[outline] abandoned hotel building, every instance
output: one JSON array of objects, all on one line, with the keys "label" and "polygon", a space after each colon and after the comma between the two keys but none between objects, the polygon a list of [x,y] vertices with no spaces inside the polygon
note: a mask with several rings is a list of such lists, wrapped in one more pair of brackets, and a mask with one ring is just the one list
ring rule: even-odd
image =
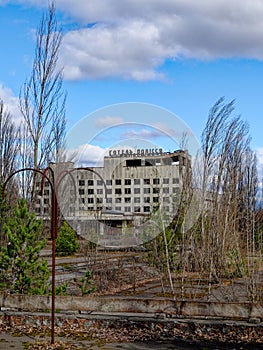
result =
[{"label": "abandoned hotel building", "polygon": [[[61,191],[59,201],[60,209],[67,222],[72,225],[79,234],[101,245],[111,245],[120,244],[120,237],[123,237],[122,245],[136,245],[142,243],[138,238],[138,231],[142,230],[142,225],[157,212],[163,211],[168,217],[173,215],[175,204],[182,185],[182,175],[191,162],[191,158],[187,151],[179,150],[172,152],[164,152],[161,148],[153,149],[123,150],[110,150],[108,155],[104,157],[104,167],[84,168],[74,171],[74,163],[68,162],[63,165],[71,172]],[[46,183],[42,195],[37,198],[36,211],[41,217],[49,215],[50,197],[49,184]],[[124,231],[130,233],[125,235]]]}]

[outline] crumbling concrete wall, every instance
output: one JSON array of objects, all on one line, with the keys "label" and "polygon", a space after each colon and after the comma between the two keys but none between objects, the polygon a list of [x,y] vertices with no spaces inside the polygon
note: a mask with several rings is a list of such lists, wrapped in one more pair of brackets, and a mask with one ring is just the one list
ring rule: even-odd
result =
[{"label": "crumbling concrete wall", "polygon": [[[172,299],[162,298],[146,299],[148,298],[101,296],[89,296],[85,297],[65,296],[57,296],[55,300],[55,309],[61,311],[94,312],[108,312],[106,313],[119,312],[144,313],[151,314],[162,314],[169,317],[188,318],[198,317],[211,318],[221,318],[237,320],[242,320],[257,319],[261,321],[263,317],[263,306],[259,303],[252,303],[248,302],[238,303],[195,301],[177,301]],[[0,294],[0,306],[1,310],[11,309],[12,310],[25,310],[34,312],[44,310],[46,311],[51,310],[51,296],[14,295],[4,294]]]}]

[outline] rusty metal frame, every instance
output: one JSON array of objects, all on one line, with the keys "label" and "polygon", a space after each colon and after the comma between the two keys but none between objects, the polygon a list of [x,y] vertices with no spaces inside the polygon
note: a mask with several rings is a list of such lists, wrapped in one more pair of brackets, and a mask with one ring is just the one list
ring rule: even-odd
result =
[{"label": "rusty metal frame", "polygon": [[[83,171],[81,170],[89,171],[95,174],[102,180],[105,190],[105,197],[107,200],[107,189],[105,181],[102,177],[98,172],[91,168],[87,168],[81,167],[68,170],[64,170],[59,173],[56,180],[53,168],[49,166],[43,170],[28,167],[20,169],[12,173],[6,180],[3,185],[2,192],[2,198],[4,198],[7,185],[11,178],[18,173],[26,171],[30,171],[38,173],[42,175],[41,188],[41,195],[43,191],[44,180],[47,180],[51,188],[51,226],[50,230],[52,243],[52,276],[51,299],[51,344],[54,344],[55,334],[55,296],[56,258],[56,241],[58,233],[58,203],[56,190],[58,189],[61,182],[65,177],[66,175],[70,176],[73,182],[75,189],[75,198],[76,196],[76,189],[72,172],[77,171]],[[47,175],[49,171],[51,174],[51,178]]]}]

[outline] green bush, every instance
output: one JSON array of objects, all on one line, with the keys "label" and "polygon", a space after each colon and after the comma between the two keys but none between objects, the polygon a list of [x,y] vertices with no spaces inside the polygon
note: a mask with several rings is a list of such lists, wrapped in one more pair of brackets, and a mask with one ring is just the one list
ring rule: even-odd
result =
[{"label": "green bush", "polygon": [[64,222],[59,231],[56,243],[56,252],[58,256],[68,256],[73,254],[77,252],[79,248],[79,243],[74,230],[65,222]]}]

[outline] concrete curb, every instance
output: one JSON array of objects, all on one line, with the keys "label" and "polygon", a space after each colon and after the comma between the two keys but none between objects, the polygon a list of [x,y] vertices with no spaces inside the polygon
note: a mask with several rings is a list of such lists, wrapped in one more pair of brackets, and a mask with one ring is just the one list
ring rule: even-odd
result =
[{"label": "concrete curb", "polygon": [[[235,302],[221,302],[172,300],[167,298],[144,298],[128,297],[106,296],[89,296],[85,297],[65,296],[56,296],[56,310],[63,312],[91,313],[92,312],[106,313],[110,314],[115,313],[136,313],[141,315],[146,314],[161,315],[168,318],[218,318],[243,321],[252,321],[255,323],[261,323],[263,316],[263,306],[259,303],[241,302],[243,303]],[[23,310],[35,312],[43,311],[47,312],[51,310],[51,296],[25,295],[18,295],[0,294],[0,310]]]}]

